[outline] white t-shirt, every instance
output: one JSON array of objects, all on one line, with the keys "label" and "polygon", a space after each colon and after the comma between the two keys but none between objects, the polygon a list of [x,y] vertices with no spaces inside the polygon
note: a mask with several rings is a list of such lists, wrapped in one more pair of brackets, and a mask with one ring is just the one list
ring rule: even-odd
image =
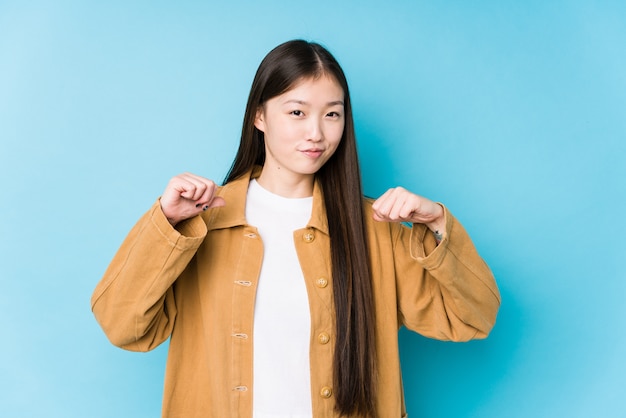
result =
[{"label": "white t-shirt", "polygon": [[312,208],[312,197],[302,198],[287,198],[276,195],[262,188],[256,180],[252,180],[249,187],[246,206],[246,218],[249,224],[257,227],[264,246],[263,262],[256,294],[254,317],[253,344],[254,359],[253,364],[253,418],[312,418],[309,351],[310,337],[310,311],[305,282],[295,249],[293,232],[304,227],[310,219]]}]

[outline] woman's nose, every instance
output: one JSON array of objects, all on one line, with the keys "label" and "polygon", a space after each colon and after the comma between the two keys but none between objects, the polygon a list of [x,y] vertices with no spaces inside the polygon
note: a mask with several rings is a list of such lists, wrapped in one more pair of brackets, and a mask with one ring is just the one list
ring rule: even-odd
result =
[{"label": "woman's nose", "polygon": [[323,140],[323,131],[322,129],[321,122],[317,120],[313,119],[311,119],[308,128],[307,137],[308,135],[308,140],[316,142],[319,142]]}]

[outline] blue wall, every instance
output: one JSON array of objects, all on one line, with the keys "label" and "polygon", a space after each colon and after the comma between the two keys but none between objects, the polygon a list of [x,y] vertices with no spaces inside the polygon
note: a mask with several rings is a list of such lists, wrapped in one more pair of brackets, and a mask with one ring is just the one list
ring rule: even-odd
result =
[{"label": "blue wall", "polygon": [[4,417],[158,417],[166,346],[148,354],[127,353],[110,345],[91,316],[89,301],[93,289],[129,228],[160,194],[170,176],[188,170],[221,181],[235,153],[247,93],[257,64],[273,46],[298,36],[325,43],[342,63],[351,84],[367,194],[375,196],[398,184],[444,203],[462,220],[499,280],[504,303],[490,339],[463,344],[432,341],[405,331],[399,332],[409,412],[415,417],[626,417],[626,303],[625,234],[626,190],[626,7],[623,2],[541,1],[396,1],[393,6],[378,2],[219,2],[112,1],[0,2],[0,415]]}]

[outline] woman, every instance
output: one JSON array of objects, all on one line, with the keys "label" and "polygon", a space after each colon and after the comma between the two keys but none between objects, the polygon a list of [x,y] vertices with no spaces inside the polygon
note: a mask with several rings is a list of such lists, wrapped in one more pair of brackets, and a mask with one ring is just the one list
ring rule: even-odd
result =
[{"label": "woman", "polygon": [[92,296],[93,312],[112,343],[126,349],[146,352],[170,338],[163,403],[163,417],[405,417],[397,336],[398,328],[403,325],[428,337],[458,341],[486,337],[494,324],[500,300],[494,278],[458,221],[441,205],[401,188],[392,188],[375,201],[363,199],[348,85],[343,71],[332,55],[318,44],[297,40],[279,45],[264,58],[256,74],[246,108],[239,151],[223,186],[189,172],[172,178],[161,197],[130,232]]}]

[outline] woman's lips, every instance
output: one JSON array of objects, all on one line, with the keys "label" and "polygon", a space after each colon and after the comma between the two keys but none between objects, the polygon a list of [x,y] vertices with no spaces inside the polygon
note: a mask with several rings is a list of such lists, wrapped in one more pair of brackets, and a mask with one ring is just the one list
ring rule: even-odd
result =
[{"label": "woman's lips", "polygon": [[311,158],[317,158],[321,156],[323,152],[323,150],[321,149],[309,149],[305,150],[300,151],[307,156]]}]

